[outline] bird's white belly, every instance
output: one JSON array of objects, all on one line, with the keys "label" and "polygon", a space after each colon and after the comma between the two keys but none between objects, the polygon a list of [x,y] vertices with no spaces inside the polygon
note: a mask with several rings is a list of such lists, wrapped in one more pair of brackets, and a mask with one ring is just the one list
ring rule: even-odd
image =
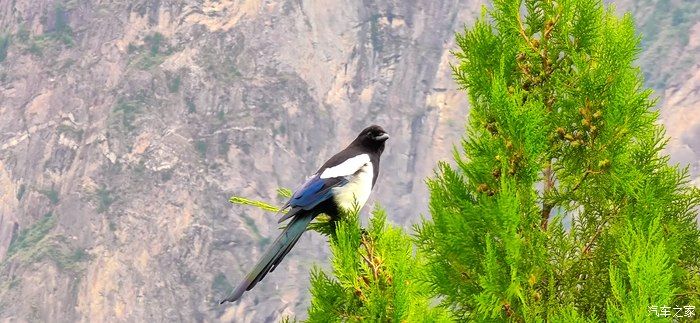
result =
[{"label": "bird's white belly", "polygon": [[371,192],[372,188],[373,168],[371,163],[369,162],[362,166],[350,182],[343,186],[334,188],[333,189],[334,200],[338,206],[350,211],[354,210],[355,207],[362,208],[367,201]]}]

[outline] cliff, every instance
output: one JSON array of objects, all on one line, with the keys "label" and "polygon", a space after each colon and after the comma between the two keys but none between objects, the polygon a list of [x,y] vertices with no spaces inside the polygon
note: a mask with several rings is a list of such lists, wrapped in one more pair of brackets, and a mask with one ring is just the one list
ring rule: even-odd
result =
[{"label": "cliff", "polygon": [[[227,203],[231,195],[277,201],[276,187],[294,187],[367,124],[379,123],[392,135],[381,163],[381,175],[371,200],[386,206],[391,221],[409,226],[427,213],[425,177],[431,175],[436,160],[449,159],[453,144],[458,142],[468,111],[465,94],[458,90],[450,77],[454,34],[480,14],[482,1],[339,1],[331,5],[322,1],[191,0],[187,1],[144,0],[138,1],[0,1],[0,321],[219,321],[255,322],[275,320],[285,314],[302,314],[308,303],[308,269],[313,265],[323,266],[327,253],[323,237],[308,233],[279,268],[238,303],[221,307],[217,303],[244,274],[278,230],[272,215]],[[660,99],[659,109],[672,139],[668,150],[676,161],[690,163],[695,177],[700,171],[700,114],[696,111],[700,98],[700,6],[690,2],[634,1],[619,2],[618,9],[632,11],[646,37],[639,64]]]}]

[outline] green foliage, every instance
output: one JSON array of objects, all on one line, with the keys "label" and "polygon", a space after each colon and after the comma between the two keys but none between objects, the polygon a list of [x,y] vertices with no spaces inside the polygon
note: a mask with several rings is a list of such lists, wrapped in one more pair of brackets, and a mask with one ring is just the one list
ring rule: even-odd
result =
[{"label": "green foliage", "polygon": [[370,27],[370,38],[372,46],[375,52],[381,52],[383,49],[383,42],[381,38],[380,23],[379,19],[381,18],[381,15],[376,14],[371,17],[369,21]]},{"label": "green foliage", "polygon": [[53,188],[46,190],[41,190],[40,193],[46,196],[52,204],[56,205],[59,201],[59,193]]},{"label": "green foliage", "polygon": [[[138,68],[144,70],[149,70],[163,63],[167,57],[172,53],[172,49],[167,44],[165,36],[158,32],[151,34],[144,37],[144,43],[141,47],[133,44],[129,44],[128,51],[130,53],[134,53],[137,55],[132,59],[132,63]],[[177,86],[179,88],[179,80]]]},{"label": "green foliage", "polygon": [[27,43],[30,39],[31,34],[30,33],[25,24],[24,25],[23,23],[19,25],[18,30],[16,36],[18,40],[22,43]]},{"label": "green foliage", "polygon": [[225,158],[227,158],[227,156],[230,150],[231,145],[228,139],[228,135],[226,134],[221,134],[220,136],[219,134],[218,144],[218,148],[219,154]]},{"label": "green foliage", "polygon": [[112,190],[108,190],[105,186],[102,186],[96,190],[96,196],[98,204],[97,211],[99,213],[103,213],[109,209],[109,208],[116,199]]},{"label": "green foliage", "polygon": [[290,189],[281,187],[277,189],[277,194],[279,197],[288,199],[291,198],[291,197],[293,193]]},{"label": "green foliage", "polygon": [[136,116],[142,111],[143,102],[139,100],[130,100],[123,98],[119,98],[113,110],[113,115],[116,119],[121,121],[120,123],[123,128],[128,131],[132,131],[136,129],[135,122]]},{"label": "green foliage", "polygon": [[196,106],[193,99],[191,98],[187,98],[185,102],[188,109],[189,110],[187,110],[189,114],[192,114],[196,112]]},{"label": "green foliage", "polygon": [[450,321],[450,315],[445,309],[431,307],[431,298],[422,279],[424,264],[414,251],[411,239],[400,229],[387,225],[385,212],[380,209],[374,209],[369,228],[365,232],[360,226],[358,213],[348,214],[339,220],[330,239],[332,255],[332,276],[317,268],[312,271],[311,286],[312,300],[308,322],[440,322]]},{"label": "green foliage", "polygon": [[256,237],[260,239],[264,239],[260,234],[259,230],[256,224],[255,223],[254,219],[245,214],[241,214],[240,216],[245,224],[252,232]]},{"label": "green foliage", "polygon": [[227,293],[233,289],[234,288],[223,273],[219,272],[215,277],[213,281],[212,282],[211,289],[218,294],[223,294]]},{"label": "green foliage", "polygon": [[234,196],[229,199],[230,204],[231,203],[236,204],[253,206],[260,209],[267,211],[274,212],[276,212],[280,209],[268,203],[261,201],[253,200],[242,197]]},{"label": "green foliage", "polygon": [[166,182],[172,179],[174,171],[171,169],[167,169],[161,172],[161,180],[164,182]]},{"label": "green foliage", "polygon": [[138,163],[130,165],[129,167],[134,173],[137,177],[142,178],[145,173],[147,170],[144,159],[140,159]]},{"label": "green foliage", "polygon": [[207,149],[207,142],[204,140],[196,140],[194,146],[195,144],[195,149],[202,159],[206,157]]},{"label": "green foliage", "polygon": [[0,62],[4,61],[6,59],[9,46],[10,46],[11,39],[9,35],[7,34],[0,34]]},{"label": "green foliage", "polygon": [[163,63],[166,57],[160,54],[153,55],[149,53],[147,53],[138,57],[134,64],[138,68],[144,70],[149,70]]},{"label": "green foliage", "polygon": [[73,249],[69,248],[67,239],[63,236],[59,235],[43,241],[38,246],[38,247],[30,257],[27,263],[31,263],[45,259],[51,260],[59,269],[76,272],[84,269],[84,264],[92,257],[83,249]]},{"label": "green foliage", "polygon": [[607,317],[610,321],[620,317],[625,321],[642,321],[649,316],[649,307],[659,304],[670,304],[675,290],[671,280],[673,276],[665,239],[657,216],[648,225],[636,223],[630,221],[624,225],[625,232],[621,235],[622,240],[618,249],[619,263],[615,265],[611,264],[609,271],[613,298],[608,299]]},{"label": "green foliage", "polygon": [[169,78],[168,87],[169,92],[174,93],[178,92],[180,87],[181,81],[181,75],[178,74],[170,79]]},{"label": "green foliage", "polygon": [[55,5],[52,12],[54,25],[52,29],[45,33],[40,35],[32,36],[28,29],[23,25],[20,26],[16,36],[25,49],[30,53],[36,56],[42,57],[47,50],[60,48],[61,45],[68,47],[74,46],[75,42],[73,38],[73,31],[69,24],[67,7],[59,3]]},{"label": "green foliage", "polygon": [[21,184],[17,192],[16,197],[18,201],[22,201],[21,200],[24,195],[26,191],[26,186],[25,184]]},{"label": "green foliage", "polygon": [[82,270],[85,262],[90,259],[90,255],[83,249],[73,249],[69,247],[69,241],[63,236],[49,233],[55,228],[57,218],[51,213],[47,213],[29,228],[21,230],[19,234],[12,239],[3,264],[14,261],[22,265],[29,265],[47,259],[51,261],[61,270],[77,271]]},{"label": "green foliage", "polygon": [[82,137],[84,133],[84,130],[71,126],[73,125],[60,124],[57,128],[56,130],[58,133],[66,135],[71,137],[77,141],[78,141],[83,138]]},{"label": "green foliage", "polygon": [[144,42],[152,55],[155,55],[159,53],[162,45],[163,45],[164,37],[161,33],[156,32],[155,34],[149,35],[144,38]]},{"label": "green foliage", "polygon": [[19,234],[13,238],[7,251],[6,259],[8,259],[20,251],[28,249],[35,245],[40,241],[44,239],[49,232],[54,226],[56,222],[56,218],[50,214],[43,217],[33,225],[27,229],[21,230]]},{"label": "green foliage", "polygon": [[35,36],[37,37],[32,37],[28,44],[28,46],[27,51],[32,54],[38,56],[42,56],[45,50],[49,43],[50,39],[44,36]]},{"label": "green foliage", "polygon": [[127,47],[127,52],[130,54],[135,53],[139,48],[139,47],[132,43],[130,43]]},{"label": "green foliage", "polygon": [[571,0],[554,2],[545,0],[497,0],[472,27],[457,35],[459,65],[453,66],[455,79],[469,94],[472,109],[461,151],[455,151],[455,167],[441,162],[434,178],[429,180],[431,220],[426,220],[417,228],[419,247],[428,259],[428,279],[433,293],[462,320],[559,321],[621,320],[636,321],[649,318],[648,305],[667,306],[698,304],[698,279],[692,279],[700,266],[700,234],[695,221],[695,210],[700,204],[700,192],[688,184],[688,172],[668,165],[668,157],[660,153],[666,143],[647,89],[643,88],[640,70],[633,64],[640,47],[631,16],[616,17],[612,9],[605,9],[600,0]]},{"label": "green foliage", "polygon": [[230,83],[235,81],[241,77],[242,75],[236,64],[236,49],[228,49],[222,52],[210,51],[201,52],[198,58],[198,62],[202,67],[213,79],[218,80],[224,83]]},{"label": "green foliage", "polygon": [[71,28],[68,23],[68,14],[65,7],[61,4],[57,4],[54,9],[54,30],[48,35],[53,39],[60,42],[69,47],[72,47],[74,44],[73,36],[73,32]]}]

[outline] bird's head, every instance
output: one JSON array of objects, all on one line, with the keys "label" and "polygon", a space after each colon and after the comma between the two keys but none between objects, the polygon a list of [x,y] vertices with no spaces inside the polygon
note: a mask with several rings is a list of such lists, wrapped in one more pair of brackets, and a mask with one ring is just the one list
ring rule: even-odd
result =
[{"label": "bird's head", "polygon": [[372,151],[377,151],[380,155],[383,151],[385,146],[385,141],[390,138],[386,131],[380,126],[376,125],[373,125],[368,127],[361,131],[357,138],[355,139],[354,143],[360,145],[364,148],[368,149]]}]

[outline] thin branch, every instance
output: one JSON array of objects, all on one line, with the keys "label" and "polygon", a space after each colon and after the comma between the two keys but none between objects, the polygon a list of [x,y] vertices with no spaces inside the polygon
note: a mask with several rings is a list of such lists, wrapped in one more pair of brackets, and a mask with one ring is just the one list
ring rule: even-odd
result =
[{"label": "thin branch", "polygon": [[572,193],[578,189],[583,182],[588,176],[590,174],[590,170],[587,170],[581,178],[568,193]]},{"label": "thin branch", "polygon": [[374,249],[371,246],[370,242],[367,240],[364,234],[361,237],[361,243],[365,248],[367,252],[367,256],[360,254],[372,271],[375,281],[378,281],[379,277],[379,273],[380,269],[379,270],[380,263],[375,263]]},{"label": "thin branch", "polygon": [[602,222],[597,226],[596,231],[589,241],[582,250],[582,254],[587,254],[591,249],[597,238],[601,235],[603,230],[605,226],[609,221],[612,218],[619,213],[622,204],[625,204],[626,198],[621,202],[623,203],[618,204],[612,212],[607,217],[603,216]]},{"label": "thin branch", "polygon": [[588,176],[589,174],[593,174],[595,175],[603,173],[602,171],[596,171],[589,169],[588,168],[582,177],[567,194],[570,194],[577,190]]},{"label": "thin branch", "polygon": [[608,219],[603,220],[603,222],[599,225],[590,241],[586,244],[582,250],[582,254],[586,254],[591,251],[590,250],[593,244],[598,237],[602,232],[603,229],[609,218],[608,216]]},{"label": "thin branch", "polygon": [[[373,269],[373,265],[371,260],[365,255],[364,254],[360,254],[362,258],[366,263],[368,266],[368,267]],[[374,275],[375,277],[376,279],[376,274]]]},{"label": "thin branch", "polygon": [[547,201],[545,197],[554,187],[554,182],[551,161],[544,170],[544,179],[543,200],[543,204],[541,214],[541,227],[543,230],[547,230],[549,216],[554,205],[553,203]]},{"label": "thin branch", "polygon": [[519,31],[521,35],[525,40],[532,50],[539,54],[538,50],[531,41],[529,37],[526,35],[524,26],[521,19],[519,14],[515,16],[519,26]]},{"label": "thin branch", "polygon": [[253,200],[247,198],[236,196],[234,196],[229,199],[229,203],[237,204],[253,206],[266,211],[272,212],[276,212],[280,211],[280,208],[265,202],[261,201]]}]

